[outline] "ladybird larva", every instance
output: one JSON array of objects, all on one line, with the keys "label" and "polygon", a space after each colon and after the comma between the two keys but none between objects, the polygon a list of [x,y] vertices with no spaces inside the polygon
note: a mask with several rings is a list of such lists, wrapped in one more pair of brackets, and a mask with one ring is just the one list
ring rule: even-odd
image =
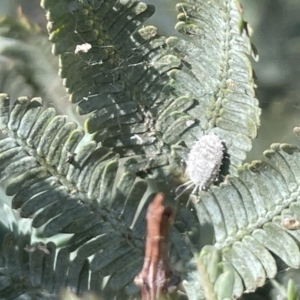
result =
[{"label": "ladybird larva", "polygon": [[201,189],[206,189],[215,180],[217,176],[222,162],[223,156],[223,150],[224,150],[221,139],[217,135],[211,133],[202,136],[198,141],[197,140],[191,149],[186,164],[187,162],[186,172],[192,182]]},{"label": "ladybird larva", "polygon": [[[181,191],[177,198],[182,194],[188,189],[194,186],[193,194],[199,189],[207,189],[216,178],[217,178],[222,161],[224,148],[221,140],[218,136],[213,133],[210,133],[199,138],[192,147],[188,155],[186,162],[186,173],[189,178],[189,181],[178,187],[176,191],[176,194]],[[183,191],[182,190],[182,188],[186,188]]]}]

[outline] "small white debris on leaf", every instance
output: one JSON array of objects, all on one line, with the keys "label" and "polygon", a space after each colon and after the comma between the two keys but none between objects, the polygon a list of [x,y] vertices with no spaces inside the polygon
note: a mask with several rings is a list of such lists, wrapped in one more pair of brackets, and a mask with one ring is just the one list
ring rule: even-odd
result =
[{"label": "small white debris on leaf", "polygon": [[67,155],[65,161],[66,163],[70,163],[71,164],[74,160],[75,155],[76,157],[76,153],[67,152]]},{"label": "small white debris on leaf", "polygon": [[41,243],[37,243],[39,244],[31,245],[25,245],[27,246],[23,249],[27,252],[34,252],[38,250],[42,251],[49,256],[50,252],[45,244]]},{"label": "small white debris on leaf", "polygon": [[208,188],[211,183],[215,180],[219,172],[223,157],[223,152],[224,150],[221,139],[216,135],[212,133],[203,136],[197,141],[195,143],[190,151],[189,155],[188,155],[186,172],[190,179],[198,188],[203,189]]},{"label": "small white debris on leaf", "polygon": [[186,126],[190,127],[191,126],[196,122],[193,120],[189,120],[187,121],[186,122]]},{"label": "small white debris on leaf", "polygon": [[92,48],[91,44],[87,43],[82,44],[78,45],[77,45],[75,49],[74,53],[77,54],[80,52],[86,53]]},{"label": "small white debris on leaf", "polygon": [[35,252],[37,249],[37,247],[33,246],[25,245],[27,246],[23,249],[27,252]]},{"label": "small white debris on leaf", "polygon": [[287,217],[283,219],[282,218],[281,225],[282,227],[287,230],[296,230],[300,228],[300,220],[299,220],[294,217]]}]

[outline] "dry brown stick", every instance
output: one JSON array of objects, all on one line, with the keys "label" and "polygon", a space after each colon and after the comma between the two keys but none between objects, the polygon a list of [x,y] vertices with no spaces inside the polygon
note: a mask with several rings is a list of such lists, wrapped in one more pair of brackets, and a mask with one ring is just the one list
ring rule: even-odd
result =
[{"label": "dry brown stick", "polygon": [[167,276],[169,271],[168,254],[169,225],[172,216],[172,212],[171,208],[165,208],[162,204],[164,197],[164,193],[158,193],[148,207],[146,216],[147,224],[147,228],[144,263],[142,271],[135,277],[135,284],[141,287],[142,300],[156,300],[162,294],[166,293],[168,280]]}]

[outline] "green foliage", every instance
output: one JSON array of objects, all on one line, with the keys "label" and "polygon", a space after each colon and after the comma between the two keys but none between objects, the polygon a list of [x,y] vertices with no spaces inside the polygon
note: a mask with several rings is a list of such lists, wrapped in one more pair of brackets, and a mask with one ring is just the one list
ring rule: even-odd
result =
[{"label": "green foliage", "polygon": [[[4,183],[7,196],[12,196],[11,205],[24,218],[32,218],[32,228],[37,228],[41,237],[51,237],[52,241],[43,245],[31,241],[31,232],[23,234],[12,230],[4,237],[0,265],[0,296],[5,299],[58,299],[61,287],[70,287],[73,294],[81,296],[88,291],[106,299],[123,299],[136,297],[138,290],[132,281],[142,267],[145,227],[145,212],[157,189],[149,187],[149,182],[159,185],[164,182],[169,200],[175,198],[174,185],[183,180],[185,162],[192,145],[203,135],[213,131],[223,142],[226,150],[222,175],[227,175],[219,186],[211,185],[210,189],[189,195],[191,209],[177,202],[175,218],[170,234],[170,256],[180,275],[188,299],[227,299],[239,297],[245,292],[252,292],[278,273],[278,257],[290,268],[299,268],[299,186],[300,180],[298,147],[285,144],[274,144],[265,153],[268,162],[255,161],[250,164],[241,165],[256,136],[260,113],[254,91],[252,71],[248,56],[253,54],[246,23],[242,20],[240,4],[235,0],[218,1],[188,0],[176,5],[179,12],[176,29],[186,37],[161,37],[154,26],[141,26],[154,12],[154,7],[138,1],[128,0],[103,1],[99,0],[45,0],[41,2],[47,14],[49,35],[54,54],[59,55],[59,71],[73,103],[77,103],[77,114],[88,115],[84,131],[51,108],[44,109],[41,98],[20,97],[12,104],[7,94],[0,94],[0,129],[5,136],[0,142],[0,180]],[[58,234],[72,234],[66,244],[59,248],[53,241]],[[294,296],[293,285],[289,285],[288,293],[291,300]],[[85,130],[93,136],[89,141]]]},{"label": "green foliage", "polygon": [[[69,92],[71,101],[78,104],[77,110],[79,114],[91,113],[85,124],[87,131],[95,134],[94,138],[105,146],[112,147],[123,157],[138,154],[155,155],[157,159],[151,167],[159,167],[163,164],[158,158],[164,156],[163,165],[172,160],[169,154],[171,145],[182,142],[189,148],[203,133],[213,130],[225,141],[230,159],[229,169],[233,172],[239,167],[246,154],[251,148],[251,139],[255,137],[260,113],[258,102],[254,96],[252,72],[248,57],[252,52],[247,31],[247,24],[242,21],[240,13],[241,9],[237,1],[213,1],[213,5],[202,1],[190,1],[176,5],[179,12],[177,30],[192,38],[188,40],[172,37],[166,38],[158,34],[154,26],[137,27],[155,12],[153,7],[137,1],[59,1],[45,1],[41,3],[47,11],[48,25],[54,53],[60,55],[60,73]],[[87,44],[92,48],[87,52],[77,50],[78,45]],[[239,122],[239,127],[235,126],[235,122]]]},{"label": "green foliage", "polygon": [[8,93],[14,100],[21,95],[26,95],[30,97],[37,96],[42,97],[47,104],[56,103],[58,99],[65,97],[66,94],[57,77],[57,66],[58,60],[55,56],[51,55],[51,48],[44,34],[36,25],[30,24],[26,18],[23,16],[17,20],[7,17],[0,18],[0,91]]}]

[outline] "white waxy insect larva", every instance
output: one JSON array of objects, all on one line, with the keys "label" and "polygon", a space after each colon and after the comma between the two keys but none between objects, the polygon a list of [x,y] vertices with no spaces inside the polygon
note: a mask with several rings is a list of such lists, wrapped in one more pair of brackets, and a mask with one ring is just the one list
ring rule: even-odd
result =
[{"label": "white waxy insect larva", "polygon": [[223,150],[224,150],[221,139],[217,135],[210,133],[201,137],[193,146],[188,156],[186,172],[192,182],[201,189],[206,189],[215,179],[218,174],[222,162],[223,156]]},{"label": "white waxy insect larva", "polygon": [[199,140],[195,142],[190,151],[186,163],[186,173],[190,180],[177,188],[176,193],[180,192],[184,187],[184,190],[176,197],[178,198],[187,190],[193,187],[195,188],[192,193],[196,193],[197,190],[207,189],[210,185],[216,178],[218,175],[219,171],[222,161],[224,148],[221,140],[218,136],[213,133],[211,133],[202,136]]}]

